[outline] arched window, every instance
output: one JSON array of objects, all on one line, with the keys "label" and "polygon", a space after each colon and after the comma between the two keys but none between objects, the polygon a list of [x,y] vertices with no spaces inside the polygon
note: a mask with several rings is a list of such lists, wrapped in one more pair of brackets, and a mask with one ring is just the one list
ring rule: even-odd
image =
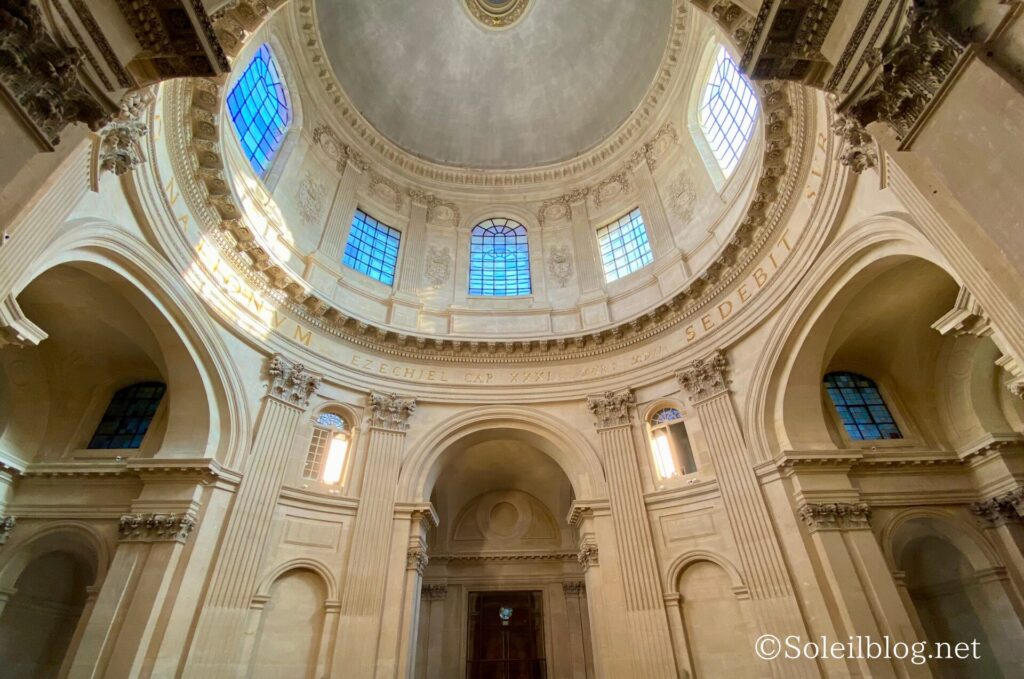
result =
[{"label": "arched window", "polygon": [[492,218],[484,221],[474,227],[471,234],[469,288],[469,295],[494,296],[518,296],[531,294],[529,251],[526,227],[510,218]]},{"label": "arched window", "polygon": [[115,393],[106,410],[88,445],[88,449],[136,449],[140,447],[166,390],[165,384],[157,382],[144,382],[125,387]]},{"label": "arched window", "polygon": [[291,112],[286,88],[280,75],[279,68],[267,44],[262,44],[227,97],[228,109],[241,145],[255,172],[261,177],[265,177],[272,161],[280,147],[291,120]]},{"label": "arched window", "polygon": [[874,381],[864,376],[848,372],[835,372],[825,375],[824,386],[850,440],[902,439],[903,436]]},{"label": "arched window", "polygon": [[401,237],[401,232],[375,219],[357,208],[352,222],[343,257],[343,264],[387,285],[393,285],[396,271]]},{"label": "arched window", "polygon": [[598,229],[597,235],[602,264],[606,280],[611,282],[645,267],[653,262],[653,255],[649,242],[647,231],[639,207],[614,222]]},{"label": "arched window", "polygon": [[659,477],[665,479],[681,474],[691,474],[696,472],[696,464],[681,412],[677,408],[666,407],[655,412],[648,421],[649,436],[656,469]]},{"label": "arched window", "polygon": [[303,471],[303,479],[319,480],[328,485],[336,485],[341,482],[348,450],[351,442],[351,432],[348,424],[342,416],[332,412],[323,412],[316,419]]},{"label": "arched window", "polygon": [[699,116],[701,129],[723,174],[728,178],[737,167],[743,152],[751,138],[757,113],[757,99],[752,88],[724,47],[720,47],[714,61],[710,77],[702,95]]}]

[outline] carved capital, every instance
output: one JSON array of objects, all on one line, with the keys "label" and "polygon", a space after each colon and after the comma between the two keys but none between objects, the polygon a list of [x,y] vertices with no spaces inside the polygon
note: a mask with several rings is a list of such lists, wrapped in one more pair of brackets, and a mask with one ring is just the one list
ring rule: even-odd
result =
[{"label": "carved capital", "polygon": [[407,552],[407,570],[416,570],[419,575],[422,576],[426,567],[429,562],[429,557],[424,549],[418,547],[412,547]]},{"label": "carved capital", "polygon": [[32,127],[41,145],[48,150],[59,144],[61,131],[70,124],[80,121],[96,131],[110,119],[112,111],[86,88],[79,79],[79,70],[85,54],[73,47],[65,46],[63,41],[51,34],[40,9],[34,0],[11,0],[0,11],[0,96],[5,96]]},{"label": "carved capital", "polygon": [[422,594],[426,599],[436,601],[446,600],[448,593],[448,588],[447,584],[427,584],[422,587]]},{"label": "carved capital", "polygon": [[268,395],[282,402],[295,407],[304,408],[308,406],[309,400],[319,388],[322,378],[307,371],[304,365],[290,361],[280,354],[275,354],[268,359],[267,370],[270,380],[268,388]]},{"label": "carved capital", "polygon": [[723,352],[716,351],[706,358],[695,360],[685,368],[677,372],[676,376],[679,383],[689,394],[693,401],[702,400],[727,392],[729,383],[726,373],[729,367],[728,360]]},{"label": "carved capital", "polygon": [[848,167],[855,173],[859,174],[869,168],[874,167],[878,164],[877,148],[873,139],[860,122],[844,114],[839,113],[832,125],[832,131],[843,139],[843,146],[840,156],[841,165]]},{"label": "carved capital", "polygon": [[582,581],[571,581],[567,582],[563,582],[563,592],[566,597],[581,597],[585,592],[585,583]]},{"label": "carved capital", "polygon": [[387,394],[372,392],[369,397],[371,409],[371,417],[370,426],[395,431],[405,431],[408,427],[408,420],[410,416],[416,409],[416,399],[408,397],[401,397],[394,393]]},{"label": "carved capital", "polygon": [[195,526],[195,520],[190,516],[177,514],[140,514],[125,514],[119,519],[118,529],[119,537],[121,541],[144,542],[173,541],[184,543]]},{"label": "carved capital", "polygon": [[809,503],[801,507],[799,511],[800,518],[808,525],[812,532],[818,530],[832,530],[865,529],[870,527],[869,522],[871,511],[869,506],[865,503]]},{"label": "carved capital", "polygon": [[600,429],[630,424],[630,407],[635,404],[635,397],[630,390],[626,389],[618,392],[608,391],[602,394],[588,397],[586,406],[597,419],[595,426]]},{"label": "carved capital", "polygon": [[5,544],[9,536],[16,524],[16,518],[12,516],[8,516],[0,518],[0,545]]},{"label": "carved capital", "polygon": [[1019,522],[1024,516],[1024,487],[1019,487],[1013,490],[985,501],[973,503],[969,507],[970,511],[981,519],[993,525],[999,526],[1011,522]]},{"label": "carved capital", "polygon": [[587,541],[582,545],[576,559],[585,572],[591,567],[599,565],[599,551],[596,543]]},{"label": "carved capital", "polygon": [[124,95],[117,115],[99,131],[100,142],[98,156],[98,165],[100,170],[111,172],[118,176],[125,174],[144,162],[141,141],[148,132],[148,126],[144,119],[149,107],[155,99],[151,87],[140,90],[130,91]]}]

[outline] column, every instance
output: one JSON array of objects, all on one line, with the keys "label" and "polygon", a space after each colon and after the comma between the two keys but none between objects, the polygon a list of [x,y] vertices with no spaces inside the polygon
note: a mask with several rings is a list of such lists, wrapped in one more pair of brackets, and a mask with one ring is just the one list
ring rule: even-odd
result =
[{"label": "column", "polygon": [[445,619],[446,601],[448,597],[448,586],[444,584],[430,584],[423,586],[421,596],[426,603],[426,622],[424,639],[419,640],[419,646],[423,654],[422,659],[412,665],[421,664],[423,671],[417,672],[415,676],[419,679],[430,679],[443,676],[442,671],[443,667],[442,660],[445,648]]},{"label": "column", "polygon": [[[829,591],[836,601],[836,634],[839,639],[860,635],[879,640],[885,636],[910,644],[919,640],[911,620],[902,604],[899,591],[869,523],[870,509],[864,502],[826,502],[804,504],[799,512],[811,535],[811,540]],[[909,659],[861,659],[847,660],[848,669],[864,676],[879,677],[931,677],[927,666],[913,664]]]},{"label": "column", "polygon": [[572,679],[588,679],[588,642],[585,598],[586,594],[585,582],[581,581],[567,581],[562,583],[562,589],[565,600],[566,613],[569,641],[569,648],[566,654],[569,659]]},{"label": "column", "polygon": [[[781,550],[778,536],[769,517],[768,507],[752,467],[739,422],[729,395],[727,376],[728,362],[723,352],[716,352],[707,358],[695,361],[677,374],[678,381],[689,394],[707,440],[710,456],[747,585],[750,591],[761,631],[781,637],[795,634],[807,640],[807,633]],[[818,676],[814,661],[804,659],[775,661],[771,667],[775,676]]]},{"label": "column", "polygon": [[[355,519],[342,599],[341,617],[333,670],[335,677],[375,677],[383,610],[385,588],[389,574],[389,553],[391,547],[396,488],[401,465],[409,416],[415,411],[416,400],[392,394],[370,393],[371,411],[367,457],[358,512]],[[405,578],[404,571],[393,572],[392,577]]]},{"label": "column", "polygon": [[602,272],[600,266],[601,259],[597,242],[596,231],[590,221],[587,204],[587,193],[580,192],[566,196],[572,221],[573,246],[578,283],[582,297],[592,296],[602,293]]},{"label": "column", "polygon": [[[415,669],[423,573],[429,561],[427,550],[427,532],[439,525],[439,519],[431,503],[418,503],[413,505],[401,505],[395,508],[395,535],[400,535],[402,530],[407,536],[404,553],[405,565],[405,580],[395,579],[396,587],[389,585],[384,604],[385,618],[382,627],[381,651],[378,655],[378,676],[391,676],[411,679]],[[399,558],[404,555],[400,550],[403,541],[395,540],[397,546],[393,550]],[[394,671],[389,670],[391,666],[397,667]]]},{"label": "column", "polygon": [[251,598],[257,587],[269,538],[272,521],[297,427],[308,406],[309,400],[319,387],[321,378],[307,371],[305,367],[276,354],[267,360],[268,391],[263,401],[250,454],[230,513],[195,639],[195,645],[185,671],[185,677],[240,676],[247,672],[246,650],[240,637],[246,625]]},{"label": "column", "polygon": [[637,667],[643,677],[675,677],[675,661],[665,613],[661,583],[655,560],[654,544],[644,501],[631,426],[632,416],[631,412],[635,399],[631,391],[624,390],[588,397],[587,405],[595,417],[609,489],[611,514],[618,551],[625,597],[625,614],[633,640]]}]

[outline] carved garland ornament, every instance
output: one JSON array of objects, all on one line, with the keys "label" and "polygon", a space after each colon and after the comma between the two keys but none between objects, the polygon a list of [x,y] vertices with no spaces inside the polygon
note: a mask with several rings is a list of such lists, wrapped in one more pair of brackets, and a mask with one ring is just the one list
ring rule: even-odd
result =
[{"label": "carved garland ornament", "polygon": [[[186,83],[169,82],[167,127],[171,148],[190,149],[194,159],[190,164],[173,152],[170,157],[182,189],[207,236],[250,285],[262,291],[310,325],[363,346],[398,356],[439,360],[474,360],[506,363],[512,360],[538,360],[524,356],[536,347],[556,361],[559,354],[570,353],[575,357],[587,357],[614,351],[649,338],[696,315],[745,273],[770,239],[787,208],[800,174],[799,167],[789,163],[803,154],[805,114],[803,97],[791,98],[791,87],[776,82],[761,85],[765,130],[765,145],[762,172],[746,215],[714,261],[681,292],[650,311],[609,328],[576,336],[502,343],[500,349],[482,357],[479,349],[498,343],[420,337],[397,333],[355,318],[310,291],[306,282],[277,263],[248,227],[224,180],[217,124],[222,98],[219,84],[207,79],[194,79]],[[314,140],[340,163],[366,163],[328,128],[322,126],[314,131]],[[659,157],[679,136],[667,125],[641,148],[643,162],[656,165]],[[571,218],[573,202],[584,200],[590,189],[579,189],[541,206],[540,221],[553,218],[552,210]],[[401,202],[401,190],[389,179],[388,193]],[[186,115],[191,125],[184,126]]]},{"label": "carved garland ornament", "polygon": [[810,503],[802,506],[799,511],[799,515],[812,531],[821,530],[864,529],[870,528],[869,522],[871,511],[870,507],[864,503]]},{"label": "carved garland ornament", "polygon": [[119,538],[123,541],[149,542],[164,541],[175,541],[184,543],[195,526],[194,518],[186,515],[172,514],[143,514],[128,514],[121,516],[118,525]]}]

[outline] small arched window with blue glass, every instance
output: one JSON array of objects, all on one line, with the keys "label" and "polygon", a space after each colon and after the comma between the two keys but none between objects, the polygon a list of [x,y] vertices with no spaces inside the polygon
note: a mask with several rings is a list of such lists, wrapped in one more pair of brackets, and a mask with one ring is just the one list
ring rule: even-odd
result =
[{"label": "small arched window with blue glass", "polygon": [[292,118],[288,94],[276,60],[267,44],[263,44],[258,49],[227,97],[228,110],[243,150],[255,172],[262,178],[266,176],[272,161],[280,148]]},{"label": "small arched window with blue glass", "polygon": [[88,449],[136,449],[140,448],[166,390],[166,384],[158,382],[144,382],[128,386],[117,391],[112,398],[88,445]]},{"label": "small arched window with blue glass", "polygon": [[824,385],[831,401],[848,436],[852,440],[903,439],[902,434],[889,408],[885,402],[875,382],[868,377],[850,372],[831,372],[824,377]]},{"label": "small arched window with blue glass", "polygon": [[471,232],[469,285],[469,294],[483,296],[521,296],[531,294],[529,251],[526,227],[510,218],[492,218],[478,224]]}]

